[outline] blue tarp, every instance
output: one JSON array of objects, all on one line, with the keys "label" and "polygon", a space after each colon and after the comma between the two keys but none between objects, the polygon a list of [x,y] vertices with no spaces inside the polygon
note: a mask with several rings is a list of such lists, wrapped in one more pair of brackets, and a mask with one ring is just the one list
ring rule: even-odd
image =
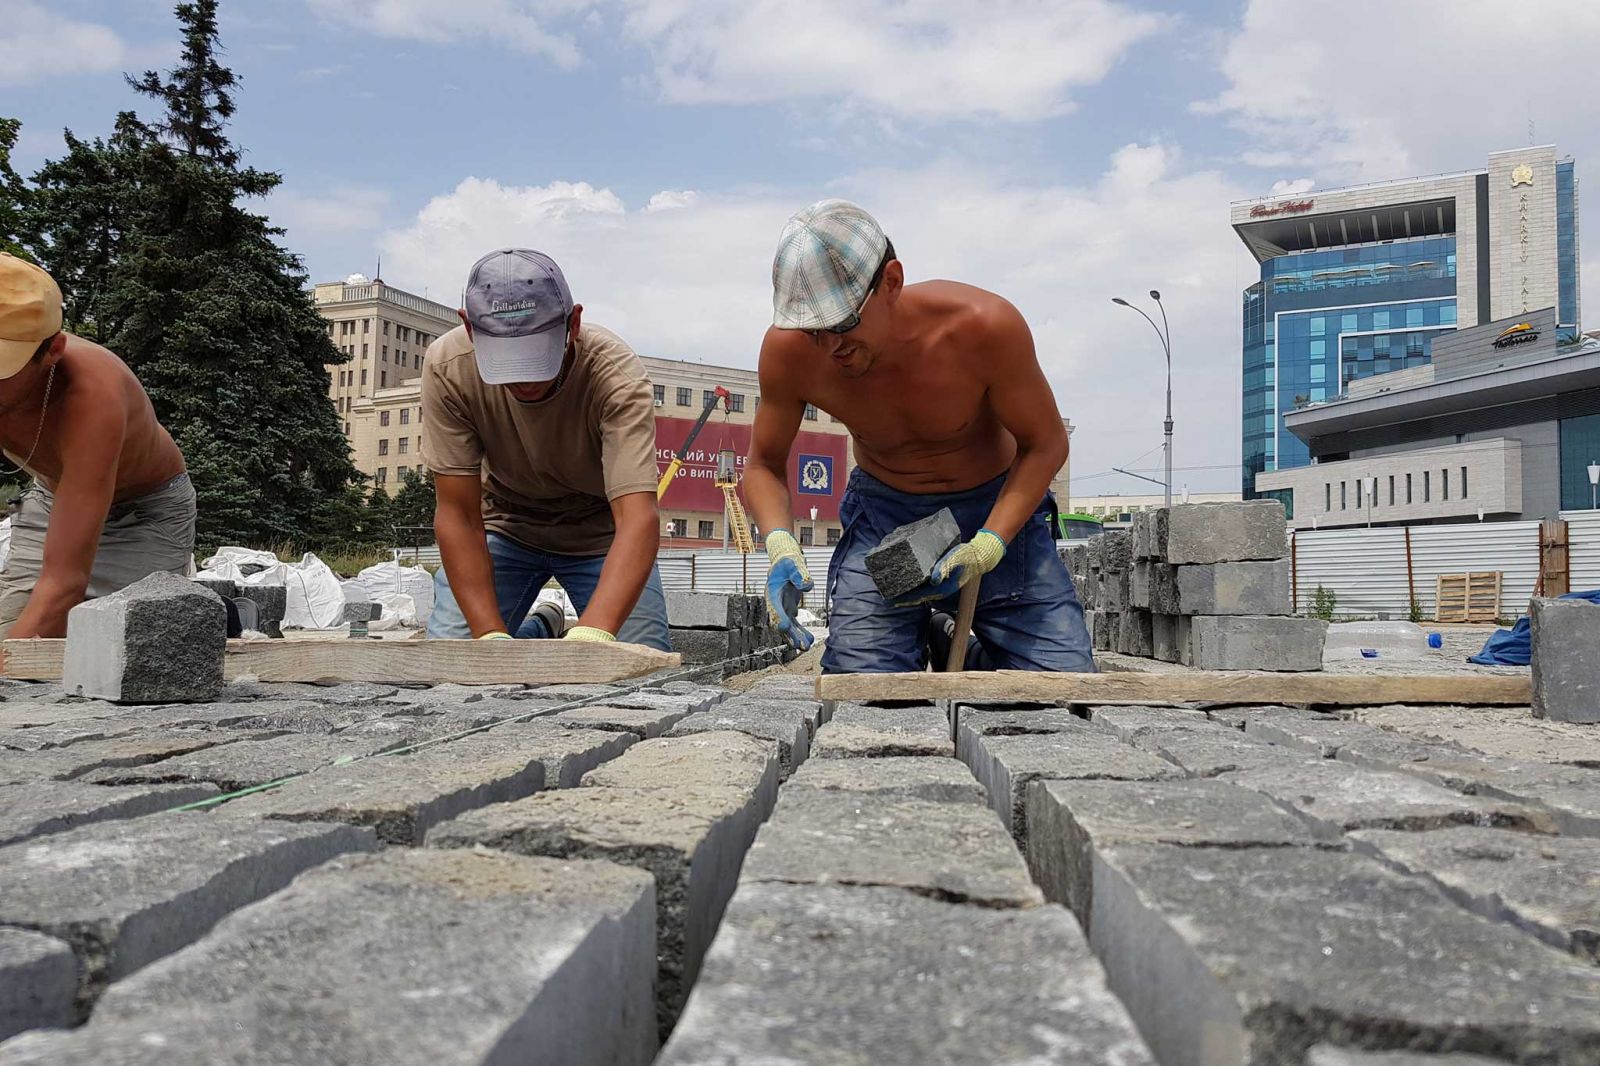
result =
[{"label": "blue tarp", "polygon": [[[1469,657],[1469,661],[1481,665],[1529,665],[1531,661],[1531,640],[1530,619],[1525,616],[1517,621],[1513,628],[1498,630],[1489,637],[1480,652],[1476,655]],[[1564,594],[1560,599],[1582,599],[1600,606],[1600,590]]]}]

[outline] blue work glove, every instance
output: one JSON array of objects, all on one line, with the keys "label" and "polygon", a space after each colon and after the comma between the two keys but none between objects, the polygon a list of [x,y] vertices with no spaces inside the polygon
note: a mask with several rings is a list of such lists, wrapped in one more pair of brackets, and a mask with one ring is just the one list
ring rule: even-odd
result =
[{"label": "blue work glove", "polygon": [[999,535],[985,528],[972,539],[949,550],[935,565],[927,582],[894,601],[895,607],[907,607],[939,602],[957,594],[969,581],[975,580],[994,569],[1005,555],[1006,544]]},{"label": "blue work glove", "polygon": [[801,548],[788,530],[774,530],[767,533],[765,543],[770,563],[766,592],[770,622],[799,650],[804,652],[812,646],[814,638],[807,630],[796,622],[794,617],[803,593],[812,589],[813,585]]}]

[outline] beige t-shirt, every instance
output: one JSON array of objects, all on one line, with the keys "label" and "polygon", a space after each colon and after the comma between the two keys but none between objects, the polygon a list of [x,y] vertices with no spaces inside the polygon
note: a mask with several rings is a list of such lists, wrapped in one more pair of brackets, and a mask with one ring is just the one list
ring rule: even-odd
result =
[{"label": "beige t-shirt", "polygon": [[465,328],[459,326],[435,340],[426,351],[422,378],[423,460],[436,475],[482,475],[485,527],[534,549],[563,555],[594,556],[608,551],[615,531],[608,501],[627,494],[657,489],[653,391],[642,362],[623,340],[608,330],[585,323],[580,329],[574,360],[566,381],[552,396],[536,403],[520,403],[503,387],[483,384],[477,369],[472,345]]}]

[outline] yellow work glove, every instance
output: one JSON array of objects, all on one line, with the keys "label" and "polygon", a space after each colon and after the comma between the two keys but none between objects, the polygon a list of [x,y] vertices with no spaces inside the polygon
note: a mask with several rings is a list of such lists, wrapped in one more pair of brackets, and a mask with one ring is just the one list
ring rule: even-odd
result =
[{"label": "yellow work glove", "polygon": [[492,631],[475,638],[480,641],[497,640],[510,640],[514,639],[510,634],[504,631]]},{"label": "yellow work glove", "polygon": [[800,545],[788,530],[772,530],[767,533],[765,542],[770,564],[766,593],[770,621],[800,652],[809,649],[814,641],[810,633],[796,622],[794,616],[803,593],[814,588]]},{"label": "yellow work glove", "polygon": [[938,602],[958,593],[962,587],[994,569],[1004,557],[1007,545],[999,535],[985,528],[972,539],[949,550],[934,566],[927,583],[895,602],[895,606],[911,606]]},{"label": "yellow work glove", "polygon": [[563,638],[580,642],[616,642],[616,636],[600,628],[580,625],[568,630]]}]

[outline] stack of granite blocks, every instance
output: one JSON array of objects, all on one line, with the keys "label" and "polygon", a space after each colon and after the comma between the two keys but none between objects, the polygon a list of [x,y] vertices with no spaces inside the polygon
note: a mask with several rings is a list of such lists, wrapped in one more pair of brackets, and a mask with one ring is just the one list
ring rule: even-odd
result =
[{"label": "stack of granite blocks", "polygon": [[672,650],[682,655],[684,664],[692,666],[725,663],[729,674],[790,661],[795,653],[781,633],[770,622],[764,598],[753,595],[682,590],[670,590],[665,593]]},{"label": "stack of granite blocks", "polygon": [[1085,603],[1094,610],[1094,649],[1214,670],[1308,671],[1321,669],[1326,622],[1292,616],[1286,521],[1282,505],[1271,500],[1212,504],[1186,504],[1138,513],[1131,530],[1110,531],[1092,539],[1080,566]]}]

